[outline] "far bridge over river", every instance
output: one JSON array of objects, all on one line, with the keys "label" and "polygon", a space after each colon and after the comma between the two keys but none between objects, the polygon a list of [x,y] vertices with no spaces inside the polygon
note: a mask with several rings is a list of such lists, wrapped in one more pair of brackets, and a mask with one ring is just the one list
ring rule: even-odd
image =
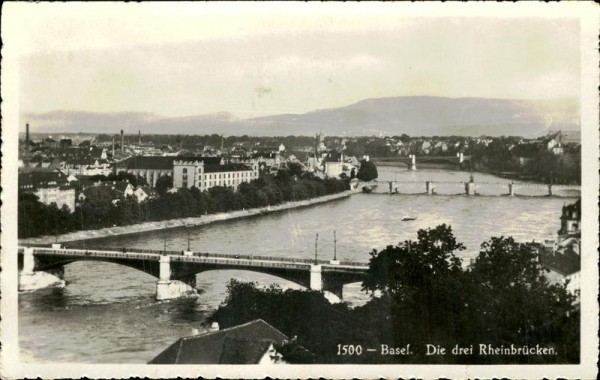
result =
[{"label": "far bridge over river", "polygon": [[[372,181],[371,184],[377,185],[381,192],[404,194],[426,194],[431,195],[435,194],[452,195],[457,195],[461,194],[470,195],[488,195],[497,196],[501,195],[512,196],[518,195],[527,196],[568,196],[579,195],[581,190],[579,185],[564,185],[512,182],[497,183],[483,182],[434,181]],[[363,186],[369,186],[368,183]]]},{"label": "far bridge over river", "polygon": [[139,250],[126,251],[108,248],[104,250],[92,249],[66,249],[56,244],[51,247],[19,247],[19,266],[22,270],[19,275],[19,290],[31,290],[41,287],[39,277],[53,277],[60,281],[64,272],[64,266],[75,261],[99,261],[115,263],[142,271],[157,278],[156,289],[156,299],[161,300],[176,298],[195,293],[195,277],[197,273],[213,270],[234,269],[265,273],[285,279],[313,290],[330,292],[342,299],[343,284],[363,281],[368,268],[367,264],[339,261],[296,259],[284,257],[271,257],[248,255],[232,255],[183,251],[176,252],[172,251]]},{"label": "far bridge over river", "polygon": [[376,162],[399,164],[405,165],[412,170],[417,170],[417,164],[437,164],[454,165],[458,168],[461,168],[465,162],[471,162],[471,156],[466,156],[462,153],[457,153],[456,156],[416,156],[414,153],[407,156],[385,157],[373,157],[372,160]]}]

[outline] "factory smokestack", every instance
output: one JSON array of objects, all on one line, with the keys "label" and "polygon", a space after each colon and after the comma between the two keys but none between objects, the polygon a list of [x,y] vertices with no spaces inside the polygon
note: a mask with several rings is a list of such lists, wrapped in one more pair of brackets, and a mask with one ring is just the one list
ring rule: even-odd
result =
[{"label": "factory smokestack", "polygon": [[26,123],[26,130],[25,143],[28,148],[30,142],[29,138],[30,140],[29,131],[29,125],[30,124]]},{"label": "factory smokestack", "polygon": [[138,130],[138,145],[141,145],[141,130]]},{"label": "factory smokestack", "polygon": [[115,138],[113,135],[112,140],[112,157],[114,160],[115,156]]},{"label": "factory smokestack", "polygon": [[124,153],[124,134],[123,130],[120,131],[121,137],[121,145],[120,147],[121,153]]}]

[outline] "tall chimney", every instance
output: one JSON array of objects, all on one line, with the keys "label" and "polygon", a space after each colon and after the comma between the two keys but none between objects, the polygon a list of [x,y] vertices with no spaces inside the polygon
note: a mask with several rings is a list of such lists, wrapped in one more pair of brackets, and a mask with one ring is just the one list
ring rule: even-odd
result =
[{"label": "tall chimney", "polygon": [[141,130],[138,130],[138,145],[141,145]]},{"label": "tall chimney", "polygon": [[112,157],[114,160],[115,156],[115,138],[113,135],[112,140]]},{"label": "tall chimney", "polygon": [[26,123],[26,128],[25,145],[25,155],[27,156],[29,155],[29,151],[30,147],[29,148],[30,143],[29,134],[29,125],[30,124]]},{"label": "tall chimney", "polygon": [[120,150],[121,148],[121,153],[124,153],[124,133],[122,129],[121,130],[120,132],[121,136],[121,143]]}]

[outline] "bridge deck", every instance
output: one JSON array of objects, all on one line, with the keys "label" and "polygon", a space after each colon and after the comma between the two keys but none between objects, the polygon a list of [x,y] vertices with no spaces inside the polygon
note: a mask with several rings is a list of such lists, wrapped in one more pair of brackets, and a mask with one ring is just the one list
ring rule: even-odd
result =
[{"label": "bridge deck", "polygon": [[[171,251],[141,250],[146,252],[128,251],[124,252],[116,250],[82,249],[57,249],[45,247],[32,247],[35,253],[39,254],[72,257],[99,258],[110,259],[160,261],[161,256],[168,256],[172,262],[202,263],[229,266],[252,267],[284,268],[302,270],[310,270],[310,266],[314,264],[314,260],[280,257],[245,255],[231,255],[211,253],[203,253],[195,252],[191,255],[185,255],[179,251]],[[338,269],[348,271],[366,271],[369,266],[365,263],[349,262],[345,261],[338,264],[332,264],[328,261],[318,259],[317,263],[327,268],[328,271]],[[19,253],[22,254],[24,247],[19,247]]]}]

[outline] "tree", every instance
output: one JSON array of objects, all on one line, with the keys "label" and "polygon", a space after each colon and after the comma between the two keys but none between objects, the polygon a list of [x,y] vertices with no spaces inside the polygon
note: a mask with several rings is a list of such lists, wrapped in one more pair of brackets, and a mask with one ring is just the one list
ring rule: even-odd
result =
[{"label": "tree", "polygon": [[[505,363],[509,360],[516,363],[547,363],[577,362],[579,358],[579,319],[577,310],[574,306],[574,296],[568,293],[565,285],[550,284],[544,275],[544,269],[537,260],[541,245],[533,243],[517,243],[511,238],[494,238],[482,244],[481,252],[470,269],[464,271],[455,253],[464,249],[463,244],[457,243],[449,226],[442,225],[433,229],[419,230],[418,241],[404,241],[394,247],[390,246],[380,252],[373,252],[363,289],[373,292],[377,290],[382,292],[384,297],[389,297],[394,339],[397,345],[409,341],[419,345],[435,342],[442,345],[475,345],[482,344],[528,346],[555,346],[557,355],[550,357],[514,356],[509,359],[490,356],[475,356],[450,359],[458,362]],[[437,360],[417,351],[416,362],[428,362]]]},{"label": "tree", "polygon": [[290,175],[300,177],[303,173],[302,166],[300,163],[296,162],[291,162],[290,164],[289,162],[288,168]]},{"label": "tree", "polygon": [[361,163],[359,170],[357,174],[357,178],[362,181],[370,181],[376,179],[378,176],[378,174],[376,166],[371,162],[366,160],[362,160]]},{"label": "tree", "polygon": [[72,145],[72,140],[70,139],[61,139],[59,142],[59,146],[62,148],[67,147],[71,147]]},{"label": "tree", "polygon": [[165,175],[166,176],[161,176],[157,179],[155,188],[158,193],[158,194],[162,196],[166,194],[167,191],[173,187],[173,179],[171,176]]},{"label": "tree", "polygon": [[399,139],[404,143],[405,143],[405,144],[410,142],[411,138],[406,134],[402,134]]},{"label": "tree", "polygon": [[395,325],[394,329],[396,342],[408,341],[417,343],[452,341],[454,337],[456,313],[460,311],[463,292],[461,288],[463,274],[460,259],[455,256],[455,251],[463,250],[464,246],[457,242],[449,226],[441,225],[433,229],[418,230],[418,241],[404,241],[394,247],[390,246],[378,253],[373,251],[366,278],[363,282],[363,289],[372,292],[377,290],[390,297],[392,301],[391,313]]},{"label": "tree", "polygon": [[481,252],[467,273],[471,286],[470,315],[472,315],[473,331],[478,333],[472,339],[485,342],[491,339],[519,344],[537,344],[558,346],[557,350],[562,360],[579,360],[579,342],[576,337],[579,326],[576,310],[574,306],[575,296],[569,293],[564,285],[550,284],[539,261],[539,254],[544,248],[538,243],[518,243],[512,238],[499,237],[483,243]]},{"label": "tree", "polygon": [[[246,283],[232,279],[227,288],[227,296],[225,301],[209,319],[209,321],[216,321],[224,328],[241,324],[259,318],[264,320],[291,338],[291,344],[280,351],[286,361],[293,363],[344,363],[369,362],[369,359],[352,356],[341,356],[336,354],[338,344],[342,342],[350,342],[368,347],[375,347],[383,343],[390,344],[389,333],[380,308],[373,314],[374,309],[357,308],[351,311],[344,303],[330,304],[322,293],[316,291],[284,290],[274,284],[267,288],[259,288],[256,283]],[[379,328],[366,329],[365,321]],[[380,355],[373,355],[374,362],[382,362]],[[369,312],[367,317],[365,311]]]}]

